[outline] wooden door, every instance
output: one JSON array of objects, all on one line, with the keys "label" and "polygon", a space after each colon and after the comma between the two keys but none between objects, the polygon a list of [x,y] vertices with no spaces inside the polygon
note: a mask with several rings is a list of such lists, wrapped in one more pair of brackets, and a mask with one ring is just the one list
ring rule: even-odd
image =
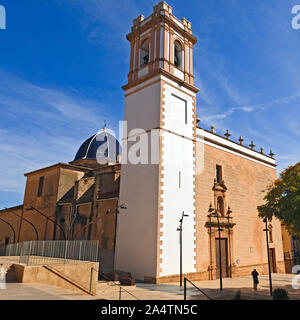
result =
[{"label": "wooden door", "polygon": [[275,248],[270,248],[269,251],[270,261],[271,271],[272,273],[276,273],[277,271],[276,263]]},{"label": "wooden door", "polygon": [[221,262],[222,274],[222,278],[224,278],[228,277],[228,248],[227,239],[225,238],[220,238],[222,239],[217,238],[215,239],[216,257],[217,279],[221,278],[220,277],[220,255],[219,244],[221,247]]}]

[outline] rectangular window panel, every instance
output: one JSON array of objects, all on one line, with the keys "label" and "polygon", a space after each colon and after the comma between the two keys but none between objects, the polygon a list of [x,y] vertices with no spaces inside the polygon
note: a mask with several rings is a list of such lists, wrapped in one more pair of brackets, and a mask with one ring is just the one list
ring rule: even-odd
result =
[{"label": "rectangular window panel", "polygon": [[40,177],[39,181],[38,192],[37,196],[40,197],[42,196],[44,183],[44,177]]},{"label": "rectangular window panel", "polygon": [[216,177],[217,183],[221,183],[223,179],[222,176],[222,166],[218,165],[216,167]]},{"label": "rectangular window panel", "polygon": [[187,101],[178,97],[173,94],[172,93],[171,104],[171,109],[170,116],[171,114],[171,119],[179,122],[185,124],[187,124]]}]

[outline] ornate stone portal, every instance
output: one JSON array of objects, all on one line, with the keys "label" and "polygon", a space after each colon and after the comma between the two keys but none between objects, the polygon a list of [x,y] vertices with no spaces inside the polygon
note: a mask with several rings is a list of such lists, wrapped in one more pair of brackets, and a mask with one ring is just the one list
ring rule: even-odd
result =
[{"label": "ornate stone portal", "polygon": [[[233,259],[233,228],[236,224],[231,215],[232,211],[228,205],[227,206],[226,195],[227,188],[222,180],[219,184],[215,178],[212,190],[214,193],[214,202],[216,210],[210,205],[209,212],[205,226],[207,228],[209,236],[209,246],[210,264],[208,269],[209,273],[209,277],[211,280],[219,278],[220,270],[220,261],[219,246],[221,246],[221,259],[222,277],[231,277],[235,266]],[[225,208],[228,209],[225,215]],[[219,227],[220,229],[220,235],[219,232]]]}]

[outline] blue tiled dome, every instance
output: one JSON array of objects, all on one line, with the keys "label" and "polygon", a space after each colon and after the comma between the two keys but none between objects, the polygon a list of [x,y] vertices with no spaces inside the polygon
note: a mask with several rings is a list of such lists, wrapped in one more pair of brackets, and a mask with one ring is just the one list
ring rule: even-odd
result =
[{"label": "blue tiled dome", "polygon": [[88,139],[82,144],[77,153],[74,160],[75,161],[83,159],[105,159],[109,160],[116,161],[121,153],[121,147],[117,139],[113,135],[109,133],[104,130],[99,132]]}]

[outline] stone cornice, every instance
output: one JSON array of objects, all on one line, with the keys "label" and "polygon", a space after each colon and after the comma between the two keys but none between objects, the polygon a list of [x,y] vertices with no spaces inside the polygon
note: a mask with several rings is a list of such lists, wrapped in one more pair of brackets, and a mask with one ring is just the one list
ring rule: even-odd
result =
[{"label": "stone cornice", "polygon": [[[208,133],[203,137],[204,141],[206,141],[212,145],[215,145],[244,156],[250,158],[254,160],[268,165],[272,167],[276,168],[277,166],[275,162],[275,159],[265,154],[261,154],[261,153],[255,150],[253,150],[244,145],[241,146],[240,144],[235,142],[236,141],[229,140],[215,133],[213,133],[207,130],[197,127],[198,130],[201,130],[200,132],[198,131],[197,134],[201,136],[201,131]],[[217,141],[218,138],[222,140],[223,141]],[[270,161],[267,160],[270,159]],[[206,135],[208,134],[209,136]],[[242,150],[239,149],[244,149]]]},{"label": "stone cornice", "polygon": [[28,176],[31,175],[45,171],[51,170],[57,168],[62,168],[69,169],[77,171],[83,171],[81,172],[92,171],[90,170],[92,169],[79,166],[69,164],[65,163],[60,163],[47,167],[43,168],[27,173],[24,174],[24,176]]},{"label": "stone cornice", "polygon": [[199,89],[196,87],[189,84],[177,77],[171,74],[165,70],[161,68],[153,72],[149,73],[145,76],[135,81],[131,82],[127,84],[122,87],[123,90],[126,91],[150,79],[158,75],[162,75],[166,77],[175,82],[179,83],[181,86],[186,88],[190,90],[195,93],[199,92]]},{"label": "stone cornice", "polygon": [[197,38],[187,31],[183,29],[174,22],[170,17],[160,15],[157,17],[153,17],[142,26],[138,27],[136,30],[134,30],[126,36],[127,40],[130,41],[134,40],[136,37],[145,32],[154,25],[156,24],[165,23],[172,27],[172,28],[180,34],[185,38],[192,42],[194,44],[198,43],[197,42]]}]

